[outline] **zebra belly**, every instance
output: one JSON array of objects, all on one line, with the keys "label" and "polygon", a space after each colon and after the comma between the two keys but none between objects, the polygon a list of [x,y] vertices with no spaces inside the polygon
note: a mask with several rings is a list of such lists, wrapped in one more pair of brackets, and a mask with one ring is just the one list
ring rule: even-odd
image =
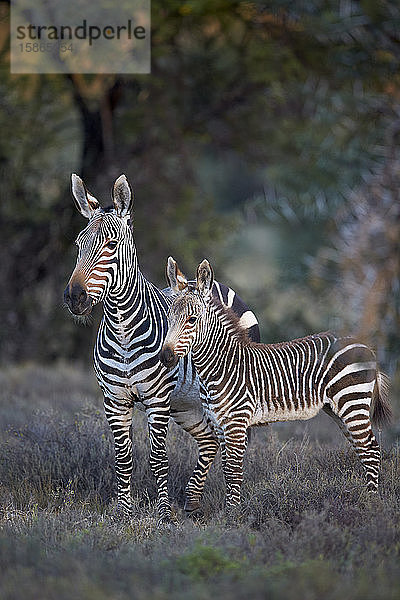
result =
[{"label": "zebra belly", "polygon": [[[184,421],[189,426],[199,423],[204,418],[204,412],[199,393],[199,381],[197,377],[194,381],[184,381],[180,374],[175,388],[170,397],[170,402],[171,416],[180,423]],[[139,400],[135,402],[135,408],[145,412],[145,405]]]},{"label": "zebra belly", "polygon": [[302,407],[299,401],[297,409],[293,403],[290,403],[290,407],[286,406],[280,406],[268,409],[267,405],[258,402],[256,409],[252,417],[251,417],[249,425],[259,425],[273,422],[299,420],[307,420],[317,415],[323,406],[323,402],[313,403]]}]

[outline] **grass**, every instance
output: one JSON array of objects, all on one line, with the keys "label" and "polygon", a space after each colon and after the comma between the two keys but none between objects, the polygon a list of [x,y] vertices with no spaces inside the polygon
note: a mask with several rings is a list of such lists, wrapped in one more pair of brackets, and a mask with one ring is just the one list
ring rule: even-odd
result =
[{"label": "grass", "polygon": [[307,424],[292,424],[256,429],[247,453],[242,508],[235,524],[226,519],[223,510],[224,492],[220,461],[213,466],[206,486],[203,503],[204,517],[199,523],[186,518],[182,510],[184,488],[197,457],[191,439],[172,425],[168,443],[170,459],[170,489],[177,526],[171,531],[157,529],[154,482],[148,467],[148,443],[144,417],[138,412],[134,429],[135,446],[134,515],[131,522],[121,522],[115,517],[113,445],[102,411],[101,397],[91,374],[67,365],[51,368],[24,366],[9,368],[0,377],[0,596],[3,600],[20,599],[146,599],[230,597],[234,600],[243,598],[332,599],[397,599],[400,595],[400,448],[395,439],[395,427],[383,453],[381,495],[373,499],[366,494],[360,466],[348,443],[337,432],[334,424],[325,416]]}]

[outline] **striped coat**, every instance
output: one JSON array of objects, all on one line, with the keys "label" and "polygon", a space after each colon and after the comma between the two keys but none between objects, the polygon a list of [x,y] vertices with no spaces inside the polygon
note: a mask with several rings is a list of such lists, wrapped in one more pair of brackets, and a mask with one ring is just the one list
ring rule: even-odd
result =
[{"label": "striped coat", "polygon": [[387,378],[379,372],[374,354],[369,347],[349,337],[341,337],[330,332],[315,334],[304,338],[278,344],[253,343],[238,325],[238,320],[230,310],[214,301],[210,293],[213,277],[210,265],[205,261],[199,266],[196,287],[189,285],[179,291],[176,287],[176,262],[169,258],[168,269],[171,285],[178,293],[169,311],[169,326],[161,357],[167,367],[190,352],[204,389],[203,402],[220,435],[227,492],[227,506],[239,504],[247,427],[277,421],[309,419],[323,409],[338,423],[355,448],[365,470],[369,490],[377,491],[380,460],[379,449],[371,427],[370,411],[374,420],[389,418],[390,410],[387,400]]}]

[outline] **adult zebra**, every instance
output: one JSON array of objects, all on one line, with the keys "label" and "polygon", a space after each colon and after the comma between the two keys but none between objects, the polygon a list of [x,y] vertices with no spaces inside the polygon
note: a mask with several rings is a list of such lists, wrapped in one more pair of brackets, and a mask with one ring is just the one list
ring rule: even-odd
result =
[{"label": "adult zebra", "polygon": [[387,377],[379,372],[373,352],[370,348],[347,337],[339,337],[329,332],[312,335],[305,338],[274,345],[252,343],[244,331],[238,327],[237,319],[230,310],[215,302],[210,293],[213,281],[213,272],[207,260],[198,266],[196,287],[188,284],[180,272],[178,285],[178,269],[175,261],[170,256],[166,270],[172,289],[181,295],[176,296],[169,310],[169,328],[160,357],[163,365],[171,367],[191,350],[194,364],[204,388],[203,401],[220,437],[225,479],[227,487],[227,509],[240,503],[240,490],[243,477],[243,459],[246,446],[246,431],[249,426],[276,421],[308,419],[317,414],[321,408],[334,418],[354,446],[366,473],[368,490],[377,491],[380,459],[379,448],[371,428],[370,411],[372,402],[372,419],[379,422],[389,421],[391,412],[387,397]]},{"label": "adult zebra", "polygon": [[[76,265],[64,293],[64,300],[74,315],[88,315],[95,304],[103,301],[104,315],[100,325],[94,352],[94,367],[98,382],[103,392],[105,413],[114,436],[118,499],[118,505],[126,515],[131,511],[132,444],[130,433],[134,405],[144,409],[147,415],[150,441],[150,464],[157,481],[159,518],[164,521],[170,520],[170,507],[167,488],[168,465],[165,442],[170,414],[197,441],[199,454],[196,467],[187,485],[185,509],[189,512],[197,509],[207,473],[218,449],[218,440],[204,413],[199,395],[199,382],[190,360],[171,372],[161,365],[158,359],[167,327],[167,311],[171,299],[146,279],[139,269],[130,218],[132,199],[131,189],[124,175],[117,179],[113,188],[113,206],[102,210],[97,200],[87,191],[80,177],[72,174],[72,192],[77,208],[89,221],[88,226],[77,236],[78,256]],[[232,308],[253,339],[259,339],[258,323],[254,315],[231,289],[216,283],[212,291],[217,302],[224,302]]]}]

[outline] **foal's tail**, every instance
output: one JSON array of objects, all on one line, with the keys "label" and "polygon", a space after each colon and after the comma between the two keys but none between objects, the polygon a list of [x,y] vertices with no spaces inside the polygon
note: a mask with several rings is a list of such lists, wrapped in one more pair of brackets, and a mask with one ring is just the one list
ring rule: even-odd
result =
[{"label": "foal's tail", "polygon": [[379,427],[389,425],[393,419],[392,409],[388,399],[390,380],[388,376],[383,372],[377,371],[377,375],[373,393],[371,406],[372,410],[372,415],[371,417],[372,423]]}]

